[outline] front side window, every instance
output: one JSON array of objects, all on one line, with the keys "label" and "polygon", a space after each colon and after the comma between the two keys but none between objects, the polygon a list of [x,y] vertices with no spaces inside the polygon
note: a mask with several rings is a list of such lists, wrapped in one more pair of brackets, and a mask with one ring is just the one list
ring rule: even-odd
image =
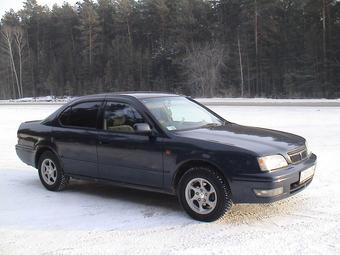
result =
[{"label": "front side window", "polygon": [[99,110],[101,103],[102,102],[84,102],[86,103],[81,103],[68,108],[64,111],[60,117],[60,121],[62,125],[67,126],[83,127],[90,128],[96,128],[98,110]]},{"label": "front side window", "polygon": [[120,132],[135,133],[135,124],[140,123],[145,123],[145,121],[141,115],[132,107],[128,104],[116,102],[108,102],[105,108],[103,122],[103,129],[108,131],[115,132]]},{"label": "front side window", "polygon": [[198,128],[206,126],[219,126],[224,124],[224,120],[220,119],[199,105],[195,103],[184,97],[161,97],[157,98],[148,98],[142,100],[144,104],[159,122],[162,126],[168,130],[182,130],[189,129]]}]

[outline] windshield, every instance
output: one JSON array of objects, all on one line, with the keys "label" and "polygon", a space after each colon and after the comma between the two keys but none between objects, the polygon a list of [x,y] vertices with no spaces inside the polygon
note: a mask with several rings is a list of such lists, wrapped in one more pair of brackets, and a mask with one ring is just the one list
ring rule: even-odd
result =
[{"label": "windshield", "polygon": [[168,130],[178,130],[193,129],[203,127],[218,126],[223,125],[223,120],[218,118],[205,109],[199,105],[195,103],[184,97],[162,97],[160,98],[151,98],[143,99],[142,101],[149,110],[159,122],[162,126]]}]

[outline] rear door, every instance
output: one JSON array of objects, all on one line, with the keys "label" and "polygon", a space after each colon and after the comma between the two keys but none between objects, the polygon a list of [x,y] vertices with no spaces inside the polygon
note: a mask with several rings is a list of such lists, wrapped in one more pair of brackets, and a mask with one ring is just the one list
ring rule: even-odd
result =
[{"label": "rear door", "polygon": [[59,127],[54,127],[54,141],[56,145],[57,151],[61,159],[65,173],[82,176],[98,177],[97,156],[97,131],[96,131],[99,112],[103,101],[101,100],[92,101],[81,102],[65,109],[59,118]]},{"label": "rear door", "polygon": [[114,101],[109,101],[105,104],[103,115],[101,119],[102,125],[102,129],[98,131],[98,161],[100,177],[120,182],[156,187],[161,187],[163,183],[163,169],[162,146],[162,141],[159,137],[136,133],[134,129],[134,124],[139,123],[146,123],[150,124],[147,119],[132,105],[126,102]]}]

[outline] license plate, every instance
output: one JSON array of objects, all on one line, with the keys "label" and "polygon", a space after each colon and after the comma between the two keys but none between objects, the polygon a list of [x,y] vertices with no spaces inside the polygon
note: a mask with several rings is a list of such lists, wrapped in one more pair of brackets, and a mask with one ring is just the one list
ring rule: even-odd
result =
[{"label": "license plate", "polygon": [[315,166],[313,166],[305,170],[301,171],[300,176],[300,181],[298,182],[302,183],[311,178],[314,174],[315,170]]}]

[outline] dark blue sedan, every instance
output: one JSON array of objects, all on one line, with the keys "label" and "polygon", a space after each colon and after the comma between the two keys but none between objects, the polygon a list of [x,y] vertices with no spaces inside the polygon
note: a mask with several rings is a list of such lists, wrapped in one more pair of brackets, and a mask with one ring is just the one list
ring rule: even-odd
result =
[{"label": "dark blue sedan", "polygon": [[309,151],[305,139],[299,136],[279,131],[253,127],[243,126],[227,121],[209,109],[190,98],[171,94],[155,93],[139,93],[135,92],[94,95],[78,98],[63,106],[44,120],[23,122],[19,128],[16,149],[17,154],[22,161],[38,169],[40,180],[48,190],[55,191],[64,189],[71,178],[103,181],[123,186],[172,194],[177,195],[181,204],[190,216],[200,221],[213,221],[223,216],[231,207],[233,203],[264,203],[273,202],[293,195],[311,183],[316,165],[316,156]]}]

